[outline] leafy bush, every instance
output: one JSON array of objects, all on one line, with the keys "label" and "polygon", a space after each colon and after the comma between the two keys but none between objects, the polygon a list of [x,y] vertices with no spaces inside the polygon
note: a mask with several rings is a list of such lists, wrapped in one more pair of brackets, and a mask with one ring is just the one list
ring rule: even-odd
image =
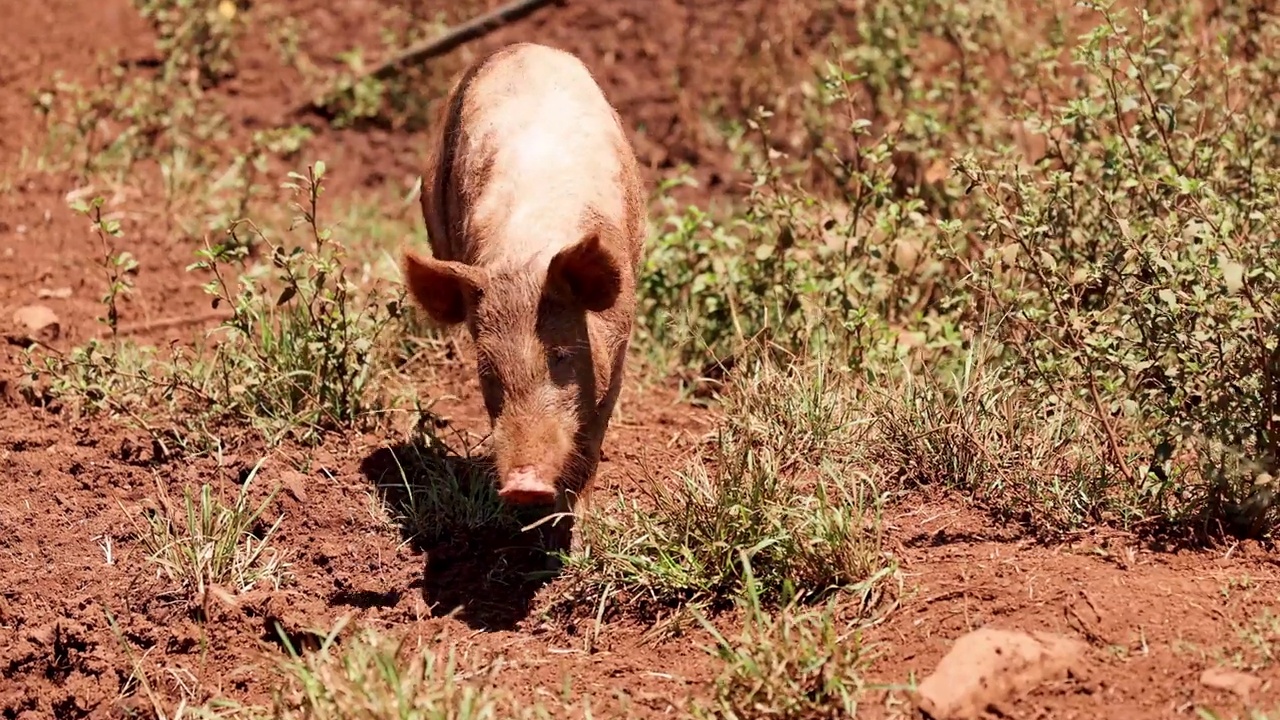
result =
[{"label": "leafy bush", "polygon": [[1130,29],[1115,13],[1099,7],[1102,21],[1075,52],[1087,78],[1077,95],[1053,113],[1027,112],[1021,120],[1046,139],[1046,156],[1030,168],[1005,153],[986,158],[975,152],[959,163],[983,209],[984,223],[974,231],[985,249],[963,286],[984,313],[1004,319],[985,330],[1005,348],[1008,379],[1050,395],[1062,412],[1094,419],[1083,442],[1104,448],[1105,471],[1138,493],[1148,517],[1204,522],[1226,520],[1244,533],[1258,532],[1274,519],[1241,507],[1255,492],[1255,477],[1276,472],[1277,455],[1277,307],[1280,213],[1275,145],[1268,139],[1275,112],[1275,79],[1260,80],[1256,68],[1220,55],[1196,59],[1197,48],[1175,17],[1143,18]]},{"label": "leafy bush", "polygon": [[[1109,521],[1133,528],[1263,535],[1275,524],[1277,327],[1277,158],[1271,131],[1278,111],[1275,58],[1259,49],[1280,39],[1280,32],[1250,14],[1186,7],[1133,16],[1094,2],[1049,20],[1028,18],[1037,33],[1020,35],[1018,53],[1002,48],[1002,33],[1018,22],[984,2],[887,4],[868,0],[859,24],[860,43],[837,46],[813,83],[804,113],[811,157],[839,182],[836,198],[817,195],[810,186],[812,164],[791,165],[759,114],[744,143],[758,180],[744,207],[722,222],[696,209],[671,214],[652,251],[642,286],[642,341],[662,361],[684,365],[730,364],[745,344],[760,335],[789,348],[815,346],[878,384],[906,394],[883,407],[899,458],[944,457],[932,444],[960,441],[998,457],[927,470],[983,492],[1005,516],[1013,509],[1010,477],[1028,478],[1030,457],[1052,464],[1051,483],[1034,485],[1033,525],[1049,530]],[[981,393],[946,387],[981,347]],[[980,418],[991,433],[971,443],[955,433]],[[988,48],[1000,58],[988,65],[966,61]],[[1077,45],[1060,43],[1076,29],[1085,31]],[[1036,431],[1017,439],[1013,428]]]}]

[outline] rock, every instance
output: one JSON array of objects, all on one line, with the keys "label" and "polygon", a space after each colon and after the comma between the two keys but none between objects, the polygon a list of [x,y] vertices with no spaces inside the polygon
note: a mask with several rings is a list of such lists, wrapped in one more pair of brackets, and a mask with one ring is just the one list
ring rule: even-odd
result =
[{"label": "rock", "polygon": [[73,293],[72,287],[60,287],[58,288],[42,288],[37,291],[37,297],[44,299],[67,299],[71,297]]},{"label": "rock", "polygon": [[41,305],[29,305],[18,309],[13,315],[12,319],[17,334],[10,337],[20,344],[29,345],[38,342],[48,343],[57,339],[60,334],[60,322],[56,314],[48,307]]},{"label": "rock", "polygon": [[1200,683],[1207,687],[1233,693],[1242,699],[1246,699],[1260,688],[1263,680],[1250,674],[1226,668],[1210,668],[1203,671],[1200,677]]},{"label": "rock", "polygon": [[286,470],[282,475],[280,481],[282,487],[299,502],[305,504],[308,498],[306,491],[307,477],[300,473],[290,470]]},{"label": "rock", "polygon": [[1079,675],[1087,645],[1081,641],[1048,633],[1028,633],[990,628],[982,628],[959,638],[934,671],[918,685],[916,703],[927,716],[936,720],[976,720],[989,708],[1015,696],[1024,694],[1045,682]]},{"label": "rock", "polygon": [[[0,378],[0,406],[17,406],[20,404],[21,394],[18,381],[13,379]],[[0,621],[0,626],[4,623]]]}]

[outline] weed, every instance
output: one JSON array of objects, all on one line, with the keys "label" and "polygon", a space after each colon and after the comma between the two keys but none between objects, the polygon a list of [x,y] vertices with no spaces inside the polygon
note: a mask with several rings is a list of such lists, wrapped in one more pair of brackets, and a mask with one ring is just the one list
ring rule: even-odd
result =
[{"label": "weed", "polygon": [[759,587],[751,573],[751,561],[744,553],[741,559],[744,576],[744,623],[740,636],[730,640],[720,633],[711,623],[700,617],[702,625],[716,640],[716,655],[725,665],[715,683],[714,701],[695,707],[694,717],[745,720],[752,718],[856,718],[859,699],[866,686],[862,676],[871,659],[856,627],[842,630],[834,602],[821,609],[804,609],[789,605],[771,615],[762,605]]},{"label": "weed", "polygon": [[157,48],[162,58],[161,76],[168,80],[207,87],[230,76],[234,70],[234,40],[240,25],[242,8],[232,0],[134,0],[134,4],[142,16],[154,25],[157,35]]},{"label": "weed", "polygon": [[[1014,20],[990,4],[868,3],[859,17],[859,43],[837,48],[820,69],[804,110],[814,157],[839,184],[837,198],[819,197],[807,183],[813,163],[790,164],[766,111],[750,118],[739,141],[757,181],[740,211],[723,221],[694,208],[670,214],[641,279],[640,345],[664,365],[732,364],[744,345],[761,336],[788,347],[821,346],[829,357],[900,395],[878,408],[897,465],[981,495],[996,512],[1053,532],[1103,522],[1161,534],[1265,536],[1276,524],[1276,320],[1278,184],[1270,134],[1277,98],[1273,56],[1257,49],[1279,36],[1237,12],[1207,18],[1191,7],[1128,15],[1096,2],[1051,20],[1030,18],[1039,33],[1018,40],[1025,52],[1004,51],[1007,72],[995,83],[989,66],[968,60],[998,46]],[[980,344],[983,370],[958,388],[946,386]],[[1066,54],[1058,41],[1078,28],[1085,32]]]},{"label": "weed", "polygon": [[[111,348],[96,340],[67,353],[45,356],[43,366],[30,365],[33,380],[48,374],[52,396],[74,402],[79,412],[119,414],[150,433],[168,452],[178,448],[201,450],[227,441],[217,434],[230,423],[248,423],[274,445],[289,437],[315,443],[325,431],[358,426],[374,421],[391,389],[382,382],[392,351],[383,338],[401,317],[403,291],[391,292],[381,283],[358,289],[350,278],[344,247],[319,220],[325,164],[317,162],[305,175],[292,173],[286,186],[297,196],[295,223],[307,229],[309,246],[286,247],[272,242],[267,232],[247,220],[234,224],[225,243],[203,249],[188,270],[208,272],[213,277],[205,286],[215,309],[227,305],[232,315],[219,327],[224,336],[209,351],[174,349],[170,357],[157,361],[155,351],[122,342]],[[264,247],[271,264],[248,266],[250,248]]]},{"label": "weed", "polygon": [[123,185],[141,162],[172,157],[172,163],[193,169],[194,176],[213,165],[217,146],[226,139],[226,119],[211,100],[196,89],[160,78],[132,76],[122,67],[99,67],[97,80],[87,85],[66,82],[56,73],[50,84],[34,93],[34,106],[44,118],[48,132],[41,165],[48,171],[73,170],[84,180],[102,175],[115,185]]},{"label": "weed", "polygon": [[1009,320],[990,329],[1007,354],[1007,378],[1053,398],[1060,412],[1093,419],[1088,443],[1104,449],[1105,471],[1133,495],[1147,517],[1252,535],[1265,532],[1273,518],[1268,487],[1255,487],[1254,479],[1275,469],[1274,326],[1278,247],[1271,239],[1280,223],[1279,177],[1268,170],[1268,145],[1257,143],[1266,103],[1236,105],[1236,92],[1261,93],[1265,86],[1239,87],[1247,72],[1241,65],[1195,59],[1171,16],[1160,22],[1146,15],[1130,28],[1117,12],[1096,6],[1100,23],[1076,51],[1078,64],[1090,74],[1080,94],[1054,114],[1026,113],[1050,143],[1046,160],[1033,170],[1015,165],[1012,158],[967,156],[959,164],[986,214],[978,235],[989,249],[963,284],[977,303]]},{"label": "weed", "polygon": [[1239,642],[1228,652],[1220,659],[1239,669],[1250,672],[1258,672],[1274,666],[1280,659],[1280,615],[1267,608],[1258,616],[1243,625],[1236,627],[1236,634]]},{"label": "weed", "polygon": [[[472,59],[470,51],[464,50],[458,59],[444,58],[415,67],[407,67],[385,77],[373,77],[367,73],[366,49],[357,47],[341,53],[338,57],[346,67],[327,80],[327,94],[317,101],[336,128],[368,123],[378,123],[401,129],[418,130],[435,119],[431,110],[435,100],[446,93],[452,80],[465,64]],[[450,18],[467,19],[483,10],[484,5],[473,0],[451,3],[447,13],[438,11],[432,4],[417,0],[387,9],[382,21],[382,55],[387,56],[447,30]]]},{"label": "weed", "polygon": [[233,502],[229,505],[214,497],[211,484],[202,484],[196,496],[184,486],[181,505],[171,500],[163,484],[157,480],[159,509],[148,514],[146,530],[139,534],[150,559],[174,585],[174,592],[194,602],[204,602],[210,589],[218,587],[237,593],[246,591],[265,581],[277,588],[287,576],[288,565],[271,543],[283,517],[264,530],[259,525],[263,513],[274,498],[274,491],[255,508],[249,504],[248,489],[263,463],[259,460],[239,489]]},{"label": "weed", "polygon": [[432,544],[444,539],[475,537],[479,531],[504,536],[518,533],[521,526],[516,514],[497,497],[486,461],[472,456],[469,448],[461,455],[456,454],[430,430],[422,430],[418,440],[403,450],[390,454],[396,468],[377,481],[385,496],[401,498],[395,504],[402,517],[401,521],[420,543]]},{"label": "weed", "polygon": [[[253,203],[265,195],[266,188],[257,181],[268,171],[271,158],[293,160],[313,134],[309,129],[299,126],[289,126],[270,130],[254,131],[248,149],[234,155],[207,186],[198,188],[192,185],[207,179],[197,174],[199,167],[183,167],[187,154],[175,153],[171,161],[161,161],[160,167],[165,183],[168,214],[177,216],[187,237],[217,237],[233,243],[246,242],[252,239],[238,236],[231,232],[239,222],[250,216]],[[198,208],[190,208],[187,198],[201,197],[202,203]]]},{"label": "weed", "polygon": [[[294,223],[308,229],[312,248],[287,248],[272,243],[256,226],[245,222],[230,229],[231,242],[202,250],[191,269],[209,271],[214,277],[206,286],[215,307],[225,303],[234,314],[223,326],[230,334],[215,350],[210,385],[229,406],[225,411],[255,418],[258,426],[277,439],[288,433],[313,441],[321,431],[357,425],[378,408],[379,340],[401,313],[403,294],[389,295],[375,287],[361,293],[348,276],[344,246],[333,240],[332,229],[321,225],[319,214],[325,164],[319,161],[304,174],[292,173],[286,187],[300,197]],[[253,272],[234,285],[225,272],[243,260],[246,246],[264,244],[277,277],[268,280]],[[240,239],[246,229],[255,239]]]},{"label": "weed", "polygon": [[126,297],[132,294],[133,285],[129,275],[137,270],[138,264],[129,252],[113,253],[108,237],[118,238],[122,235],[119,220],[103,218],[101,210],[104,198],[96,197],[89,203],[78,200],[72,203],[72,210],[92,219],[94,230],[101,243],[103,255],[102,264],[107,280],[107,291],[101,300],[107,311],[107,316],[104,320],[114,337],[118,329],[119,313],[117,298]]},{"label": "weed", "polygon": [[741,385],[732,385],[726,400],[726,419],[707,457],[697,459],[676,475],[674,485],[655,477],[647,503],[621,500],[613,513],[595,512],[585,525],[586,553],[568,557],[565,568],[591,599],[600,602],[614,592],[635,601],[662,605],[719,604],[742,593],[743,571],[739,553],[746,552],[756,570],[762,601],[772,604],[795,598],[809,600],[880,575],[887,562],[881,554],[877,522],[879,499],[866,476],[857,472],[853,461],[862,428],[843,377],[819,365],[796,364],[782,370],[766,357],[755,367],[739,366]]}]

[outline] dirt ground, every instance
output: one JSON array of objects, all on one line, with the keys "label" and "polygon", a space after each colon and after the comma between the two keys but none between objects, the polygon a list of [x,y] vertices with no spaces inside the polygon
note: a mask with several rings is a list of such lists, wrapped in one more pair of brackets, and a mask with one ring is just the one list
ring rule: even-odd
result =
[{"label": "dirt ground", "polygon": [[[210,622],[198,623],[146,581],[145,560],[132,526],[158,478],[170,485],[210,478],[235,479],[258,458],[248,455],[153,466],[142,438],[107,423],[71,424],[56,412],[30,407],[13,392],[20,349],[6,345],[0,358],[0,718],[117,718],[138,700],[123,697],[135,662],[108,622],[107,610],[147,668],[181,668],[158,678],[165,692],[190,684],[249,703],[270,700],[271,667],[282,655],[269,624],[277,619],[296,632],[330,628],[345,614],[366,625],[431,641],[465,641],[478,656],[505,656],[504,685],[532,699],[557,695],[570,675],[575,694],[591,698],[596,717],[662,717],[676,715],[685,696],[705,693],[716,669],[700,632],[652,645],[635,623],[609,623],[587,653],[584,628],[555,623],[535,611],[559,587],[511,588],[486,581],[491,555],[411,546],[377,513],[376,466],[394,438],[370,436],[334,439],[312,455],[310,476],[292,480],[276,502],[287,518],[278,541],[295,552],[296,587],[211,610]],[[1120,534],[1084,535],[1054,547],[1038,544],[953,497],[914,498],[888,515],[889,548],[901,562],[903,590],[896,606],[868,636],[880,654],[869,680],[895,686],[930,673],[957,637],[980,626],[1062,633],[1090,644],[1088,669],[1070,680],[1050,684],[992,711],[1013,718],[1194,718],[1198,707],[1216,708],[1223,717],[1280,704],[1280,662],[1257,672],[1265,684],[1247,700],[1200,683],[1201,672],[1250,647],[1248,628],[1268,611],[1279,613],[1280,571],[1274,553],[1255,543],[1192,551],[1156,551]],[[98,333],[102,278],[96,237],[66,208],[67,178],[17,171],[20,154],[40,133],[29,95],[56,70],[84,78],[102,51],[136,58],[152,46],[148,28],[126,0],[0,0],[7,32],[0,46],[0,170],[14,185],[0,199],[0,320],[28,303],[46,303],[61,318],[57,347],[70,347]],[[572,1],[486,39],[475,48],[526,38],[575,50],[595,69],[630,126],[653,177],[688,162],[711,194],[731,180],[732,168],[717,148],[703,144],[697,117],[676,87],[709,95],[742,96],[717,49],[735,42],[742,24],[775,3],[659,0]],[[626,417],[607,440],[600,492],[608,497],[631,491],[646,467],[689,451],[712,425],[713,412],[681,404],[671,387],[632,387],[626,395]],[[415,175],[423,154],[422,137],[373,129],[319,134],[313,153],[334,168],[337,194]],[[128,323],[200,310],[207,301],[183,267],[191,261],[163,231],[137,223],[127,245],[143,267]],[[250,44],[226,92],[234,123],[254,128],[306,95],[265,48]],[[307,22],[316,55],[374,38],[374,2],[326,3],[291,0],[280,4]],[[440,411],[462,428],[482,425],[478,390],[464,362],[444,373],[439,390],[459,396]],[[912,715],[900,692],[869,692],[867,716]],[[157,343],[190,342],[199,330],[188,326],[142,336]],[[277,454],[263,468],[267,482],[286,480],[287,458]],[[69,287],[67,298],[41,293]]]}]

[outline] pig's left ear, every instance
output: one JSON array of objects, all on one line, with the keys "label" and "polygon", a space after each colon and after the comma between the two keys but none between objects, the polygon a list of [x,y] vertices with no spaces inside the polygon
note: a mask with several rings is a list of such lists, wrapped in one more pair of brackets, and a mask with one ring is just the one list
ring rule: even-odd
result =
[{"label": "pig's left ear", "polygon": [[622,269],[617,258],[602,242],[598,233],[591,233],[578,242],[559,251],[550,262],[548,270],[548,287],[571,298],[590,312],[601,312],[613,307],[622,289]]}]

